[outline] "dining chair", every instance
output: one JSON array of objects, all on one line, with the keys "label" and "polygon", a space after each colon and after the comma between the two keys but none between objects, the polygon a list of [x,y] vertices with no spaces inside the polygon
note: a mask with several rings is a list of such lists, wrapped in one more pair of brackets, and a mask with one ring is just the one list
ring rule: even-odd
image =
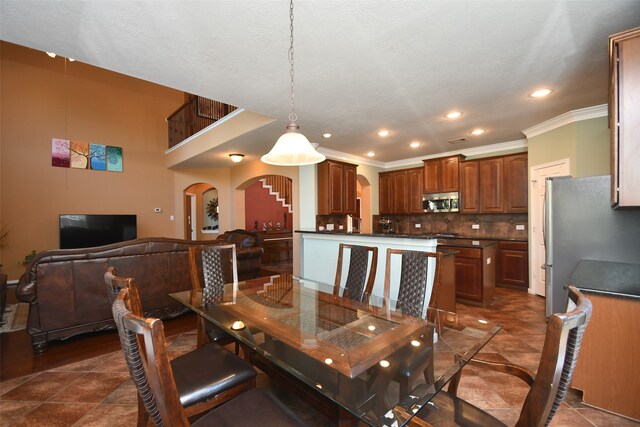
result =
[{"label": "dining chair", "polygon": [[[170,363],[174,377],[180,404],[184,407],[188,417],[211,409],[248,390],[255,387],[256,371],[250,364],[218,345],[212,343],[173,359]],[[118,320],[114,318],[120,334],[121,343],[131,375],[138,390],[138,412],[137,427],[147,426],[149,417],[155,410],[149,403],[148,385],[140,373],[144,353],[134,354],[130,352],[136,349],[145,347],[142,341],[133,348],[131,343],[127,344],[127,336],[123,335]],[[126,304],[126,309],[140,318],[144,317],[137,287],[134,279],[117,276],[113,267],[109,267],[104,277],[112,307],[119,298]]]},{"label": "dining chair", "polygon": [[[339,296],[339,291],[341,286],[343,255],[346,248],[350,252],[349,263],[349,267],[346,280],[344,286],[344,291],[342,296],[361,302],[364,295],[371,294],[375,279],[377,267],[378,247],[363,246],[340,243],[334,287],[334,295]],[[369,265],[369,254],[371,254],[371,262]]]},{"label": "dining chair", "polygon": [[[583,335],[590,318],[592,309],[591,303],[576,287],[568,286],[569,301],[566,313],[558,313],[549,317],[544,344],[541,357],[536,374],[523,367],[515,365],[481,360],[473,358],[467,364],[516,376],[528,384],[530,389],[525,399],[516,427],[545,426],[549,424],[567,392],[577,360]],[[505,426],[505,424],[484,411],[456,396],[462,371],[451,380],[447,392],[442,391],[435,396],[431,403],[424,406],[415,416],[415,424],[425,426],[453,425],[460,426]]]},{"label": "dining chair", "polygon": [[[400,270],[396,311],[400,310],[405,314],[416,317],[426,318],[428,314],[428,307],[435,308],[439,295],[442,271],[441,267],[442,253],[396,249],[389,248],[387,251],[385,273],[384,294],[386,300],[390,299],[392,260],[394,256],[400,256]],[[399,391],[401,400],[407,396],[417,378],[422,375],[427,384],[434,383],[434,372],[432,344],[410,348],[409,354],[405,354],[397,364],[398,368],[393,380],[399,382]],[[430,259],[433,266],[433,279],[431,287],[429,287],[430,267]],[[431,338],[427,341],[432,343]]]},{"label": "dining chair", "polygon": [[[192,291],[203,293],[203,299],[209,302],[219,302],[222,297],[224,283],[238,283],[237,260],[235,243],[227,245],[201,245],[189,247],[189,260]],[[216,325],[206,320],[202,316],[198,316],[197,331],[197,347],[202,346],[210,342],[214,342],[220,345],[225,345],[235,341],[232,336]],[[237,342],[234,350],[238,355],[239,351]]]},{"label": "dining chair", "polygon": [[[184,407],[184,398],[177,380],[175,363],[170,360],[164,333],[163,323],[160,319],[144,318],[133,314],[127,307],[128,289],[123,289],[112,305],[113,315],[118,328],[123,350],[130,373],[155,425],[176,427],[187,426],[254,426],[258,425],[275,426],[304,426],[303,422],[272,395],[262,388],[252,388],[232,398],[225,397],[226,403],[201,416],[191,424],[188,418],[190,414]],[[195,379],[202,376],[201,366],[190,365],[189,374]],[[241,361],[238,357],[214,344],[210,344],[197,350],[213,348]],[[208,364],[216,370],[224,371],[224,367],[211,359]]]}]

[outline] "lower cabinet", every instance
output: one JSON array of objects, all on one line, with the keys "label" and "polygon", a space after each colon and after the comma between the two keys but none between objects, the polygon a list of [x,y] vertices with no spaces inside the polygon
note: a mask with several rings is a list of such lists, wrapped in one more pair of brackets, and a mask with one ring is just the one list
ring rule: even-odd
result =
[{"label": "lower cabinet", "polygon": [[529,286],[528,242],[498,241],[497,264],[497,275],[496,284],[508,287],[513,287],[526,290]]},{"label": "lower cabinet", "polygon": [[485,306],[489,305],[493,301],[493,297],[495,285],[495,279],[496,245],[494,243],[476,247],[469,247],[438,245],[438,249],[442,251],[455,251],[455,279],[456,301],[473,305]]}]

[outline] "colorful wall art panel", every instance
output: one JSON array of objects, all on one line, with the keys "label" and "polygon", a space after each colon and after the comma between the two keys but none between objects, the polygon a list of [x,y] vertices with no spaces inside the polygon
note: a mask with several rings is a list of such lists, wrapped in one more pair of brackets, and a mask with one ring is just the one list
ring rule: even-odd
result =
[{"label": "colorful wall art panel", "polygon": [[70,164],[70,141],[56,138],[52,138],[52,166],[69,168]]},{"label": "colorful wall art panel", "polygon": [[89,148],[89,144],[86,142],[72,140],[70,148],[71,152],[71,168],[88,169],[89,167],[89,157],[90,153]]},{"label": "colorful wall art panel", "polygon": [[96,170],[106,170],[106,146],[101,144],[90,144],[90,163],[91,169]]},{"label": "colorful wall art panel", "polygon": [[123,168],[122,153],[122,147],[107,146],[106,151],[107,149],[107,170],[115,172],[122,172]]}]

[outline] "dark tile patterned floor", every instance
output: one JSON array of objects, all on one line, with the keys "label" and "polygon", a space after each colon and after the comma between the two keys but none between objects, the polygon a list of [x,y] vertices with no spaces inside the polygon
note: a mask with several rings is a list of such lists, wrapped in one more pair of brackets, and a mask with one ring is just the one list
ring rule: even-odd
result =
[{"label": "dark tile patterned floor", "polygon": [[[136,394],[120,351],[50,370],[0,383],[0,426],[92,426],[101,427],[134,426],[136,419]],[[520,364],[536,371],[545,334],[544,299],[519,291],[497,289],[494,303],[487,309],[458,304],[458,312],[484,317],[502,324],[504,328],[482,351],[484,357]],[[459,392],[460,396],[494,415],[509,425],[515,425],[527,389],[522,382],[504,374],[482,371],[469,367],[464,370]],[[550,426],[591,426],[639,426],[635,422],[582,405],[576,392],[570,392]],[[301,401],[295,394],[289,393],[272,383],[266,375],[260,373],[257,384],[270,389],[312,426],[332,425],[330,421]],[[195,347],[195,333],[186,333],[169,339],[172,356],[181,354]]]}]

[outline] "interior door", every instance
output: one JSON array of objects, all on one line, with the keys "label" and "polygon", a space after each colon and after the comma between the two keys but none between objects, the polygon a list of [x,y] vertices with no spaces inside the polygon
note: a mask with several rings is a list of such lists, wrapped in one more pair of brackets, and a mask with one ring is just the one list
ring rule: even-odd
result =
[{"label": "interior door", "polygon": [[546,283],[545,270],[546,255],[544,237],[544,210],[545,188],[545,181],[547,177],[566,176],[570,176],[570,161],[569,158],[537,166],[531,168],[531,184],[530,192],[532,200],[530,216],[531,226],[531,234],[530,251],[531,255],[530,272],[530,293],[545,296],[545,287]]}]

